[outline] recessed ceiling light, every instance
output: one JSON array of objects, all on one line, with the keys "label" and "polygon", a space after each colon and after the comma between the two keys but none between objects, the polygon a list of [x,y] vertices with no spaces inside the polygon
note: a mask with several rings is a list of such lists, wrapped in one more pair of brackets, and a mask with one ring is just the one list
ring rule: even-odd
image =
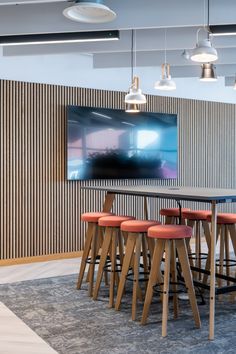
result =
[{"label": "recessed ceiling light", "polygon": [[79,0],[72,6],[67,8],[63,11],[63,15],[69,19],[75,21],[87,23],[104,23],[112,21],[116,18],[116,13],[108,7],[107,6],[103,4],[101,0],[87,1]]}]

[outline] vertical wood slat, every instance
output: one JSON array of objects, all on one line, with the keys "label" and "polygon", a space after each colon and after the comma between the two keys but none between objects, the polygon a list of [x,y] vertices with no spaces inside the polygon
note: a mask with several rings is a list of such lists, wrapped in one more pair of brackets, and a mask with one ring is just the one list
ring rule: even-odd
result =
[{"label": "vertical wood slat", "polygon": [[[0,111],[1,115],[0,126],[0,259],[7,259],[76,251],[83,249],[85,225],[80,223],[80,214],[85,211],[94,210],[101,210],[104,193],[80,190],[81,186],[97,185],[140,184],[163,186],[180,185],[231,188],[236,188],[236,126],[235,105],[156,96],[148,96],[148,105],[144,110],[178,114],[179,136],[179,173],[178,180],[158,180],[154,179],[126,180],[66,181],[66,106],[70,104],[124,109],[124,93],[99,90],[17,82],[0,80]],[[141,197],[118,196],[114,206],[114,212],[122,212],[144,218]],[[172,201],[152,199],[150,203],[151,218],[158,218],[159,207],[169,207],[176,204]],[[183,206],[189,206],[195,208],[207,208],[207,204],[183,202]],[[221,205],[218,210],[234,211],[233,205]]]}]

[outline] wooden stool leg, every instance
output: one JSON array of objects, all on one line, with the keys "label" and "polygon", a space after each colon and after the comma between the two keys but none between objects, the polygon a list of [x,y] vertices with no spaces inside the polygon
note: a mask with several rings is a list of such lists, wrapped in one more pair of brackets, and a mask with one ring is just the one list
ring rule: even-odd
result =
[{"label": "wooden stool leg", "polygon": [[[196,221],[196,253],[196,258],[195,267],[200,268],[201,268],[201,254],[200,256],[201,250],[201,240],[200,229],[200,225],[199,221]],[[201,274],[200,271],[197,275],[198,279],[201,280]]]},{"label": "wooden stool leg", "polygon": [[[234,252],[234,256],[236,256],[236,231],[235,224],[230,224],[232,225],[228,225],[228,230],[229,234],[232,244]],[[234,301],[235,300],[236,292],[232,292],[231,299],[231,301]]]},{"label": "wooden stool leg", "polygon": [[89,255],[90,250],[93,236],[95,236],[96,228],[96,224],[94,223],[88,223],[88,228],[86,233],[85,246],[82,257],[79,274],[77,284],[77,289],[80,289],[81,287],[86,266],[86,261]]},{"label": "wooden stool leg", "polygon": [[[208,250],[208,254],[206,262],[205,270],[211,271],[210,270],[210,260],[211,248],[211,244],[209,241]],[[203,280],[203,284],[207,284],[208,279],[209,275],[205,274],[204,273]],[[220,231],[219,225],[217,225],[216,241],[216,245],[217,244]],[[209,225],[208,226],[209,228]]]},{"label": "wooden stool leg", "polygon": [[118,234],[118,240],[119,252],[120,262],[121,266],[123,264],[124,254],[124,248],[123,246],[124,244],[122,232],[119,229]]},{"label": "wooden stool leg", "polygon": [[142,255],[144,271],[144,279],[148,279],[149,268],[148,267],[148,261],[147,244],[146,235],[144,234],[141,235],[142,241]]},{"label": "wooden stool leg", "polygon": [[180,240],[176,240],[176,244],[178,255],[180,261],[184,279],[187,288],[191,306],[195,322],[197,328],[201,328],[201,323],[197,304],[194,287],[193,284],[192,275],[190,269],[185,240],[181,239]]},{"label": "wooden stool leg", "polygon": [[115,230],[113,230],[112,238],[111,257],[111,274],[110,281],[109,300],[109,306],[110,308],[114,307],[114,292],[115,288],[116,270],[116,258],[117,240],[117,234]]},{"label": "wooden stool leg", "polygon": [[105,232],[104,239],[102,247],[101,254],[98,271],[97,276],[97,278],[93,294],[93,299],[96,300],[98,295],[98,293],[100,286],[104,269],[104,267],[106,263],[107,255],[108,255],[111,242],[112,234],[112,229],[108,227],[107,227]]},{"label": "wooden stool leg", "polygon": [[132,320],[136,320],[136,315],[137,297],[139,285],[139,274],[140,260],[141,248],[142,236],[140,233],[137,237],[136,235],[135,253],[134,260],[134,272],[133,287],[132,306]]},{"label": "wooden stool leg", "polygon": [[[102,230],[98,225],[96,225],[95,234],[96,240],[94,240],[96,243],[95,250],[93,250],[93,253],[91,248],[91,255],[92,253],[96,255],[95,257],[99,254],[99,250],[101,246],[103,237]],[[92,261],[89,265],[89,268],[87,273],[86,282],[88,282],[90,283],[91,276],[92,276],[91,272],[93,272]]]},{"label": "wooden stool leg", "polygon": [[186,239],[186,243],[188,254],[190,265],[192,267],[194,267],[194,265],[192,257],[192,252],[190,244],[190,239]]},{"label": "wooden stool leg", "polygon": [[147,243],[150,256],[150,265],[151,263],[151,259],[152,261],[155,245],[155,240],[149,237],[146,237],[146,239]]},{"label": "wooden stool leg", "polygon": [[[189,261],[191,266],[193,267],[194,265],[194,261],[192,257],[192,252],[193,254],[190,242],[190,239],[187,239],[186,242],[187,247],[188,251],[188,253],[190,256]],[[193,231],[193,235],[194,233],[194,229],[195,221],[193,220],[187,220],[187,226],[188,226],[192,227]],[[195,248],[194,252],[196,253],[196,239],[194,240],[195,242]],[[192,273],[195,274],[195,272]]]},{"label": "wooden stool leg", "polygon": [[90,267],[89,282],[89,286],[88,293],[91,298],[93,295],[93,290],[94,276],[95,264],[97,252],[97,235],[98,234],[94,235],[92,242],[91,251],[91,260]]},{"label": "wooden stool leg", "polygon": [[175,319],[178,318],[178,297],[177,292],[178,288],[176,282],[177,284],[177,280],[176,261],[176,251],[175,242],[173,239],[172,243],[171,252],[171,280],[174,284],[172,285],[173,293],[173,299],[174,317]]},{"label": "wooden stool leg", "polygon": [[[226,274],[229,278],[230,274],[230,270],[229,265],[230,265],[229,258],[230,260],[229,243],[229,234],[228,227],[229,226],[225,225],[225,233],[224,237],[225,243],[225,252],[226,264],[225,262],[226,266]],[[227,279],[227,284],[229,287],[230,283]]]},{"label": "wooden stool leg", "polygon": [[[225,226],[221,225],[220,242],[220,251],[219,268],[219,272],[222,276],[223,274],[224,257],[224,227]],[[219,279],[218,284],[219,282],[219,287],[223,286],[222,285],[222,279]],[[222,299],[222,295],[220,295],[219,298]]]},{"label": "wooden stool leg", "polygon": [[162,320],[162,335],[164,338],[167,334],[167,330],[168,310],[169,290],[170,265],[171,251],[171,242],[170,240],[166,240],[165,245],[165,261],[164,280],[163,297],[163,301]]},{"label": "wooden stool leg", "polygon": [[142,316],[141,323],[142,325],[146,324],[147,318],[149,311],[150,305],[152,300],[153,292],[153,287],[157,282],[157,280],[160,276],[160,267],[163,255],[164,250],[164,246],[165,240],[159,239],[158,239],[155,246],[154,251],[151,268],[145,299]]},{"label": "wooden stool leg", "polygon": [[120,278],[119,286],[118,288],[116,301],[115,308],[117,310],[119,310],[123,293],[126,279],[126,277],[128,273],[132,258],[134,250],[136,239],[136,238],[131,235],[128,235],[127,241],[125,254]]}]

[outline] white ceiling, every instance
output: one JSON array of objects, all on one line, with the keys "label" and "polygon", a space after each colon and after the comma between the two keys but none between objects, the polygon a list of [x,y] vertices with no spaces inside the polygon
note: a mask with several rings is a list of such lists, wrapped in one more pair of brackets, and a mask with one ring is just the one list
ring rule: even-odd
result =
[{"label": "white ceiling", "polygon": [[[17,2],[14,0],[2,0],[0,6],[0,35],[35,33],[79,31],[108,30],[116,29],[120,30],[120,40],[113,42],[96,43],[43,45],[4,47],[2,53],[3,57],[8,57],[36,55],[53,55],[71,53],[89,53],[93,55],[93,68],[119,68],[130,67],[131,29],[136,29],[136,38],[137,66],[142,67],[151,67],[160,66],[164,59],[164,28],[167,28],[167,60],[171,65],[171,71],[172,77],[180,78],[185,77],[198,77],[200,73],[200,67],[192,62],[183,58],[181,54],[184,49],[191,49],[195,46],[197,28],[207,22],[204,18],[204,0],[105,0],[105,4],[117,13],[116,21],[104,24],[84,24],[66,19],[62,14],[64,8],[71,6],[71,2],[59,0],[41,0],[42,3],[36,3],[32,0],[18,0],[18,4],[22,2],[29,4],[12,5],[5,5]],[[213,39],[213,44],[218,50],[219,60],[215,63],[218,76],[226,77],[226,85],[232,85],[236,70],[236,36],[229,37],[217,37]],[[236,0],[210,0],[210,24],[231,24],[236,23]]]}]

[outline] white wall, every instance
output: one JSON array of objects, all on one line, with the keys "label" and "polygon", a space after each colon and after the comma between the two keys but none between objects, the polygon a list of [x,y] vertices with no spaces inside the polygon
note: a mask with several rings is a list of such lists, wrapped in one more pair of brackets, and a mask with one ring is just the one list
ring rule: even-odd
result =
[{"label": "white wall", "polygon": [[[45,83],[72,86],[123,91],[127,91],[130,84],[130,68],[106,69],[93,69],[93,61],[91,55],[84,54],[74,54],[52,55],[3,57],[0,50],[0,78],[5,79],[21,81]],[[230,87],[224,87],[224,78],[220,78],[216,83],[202,83],[196,78],[190,78],[176,79],[177,90],[172,92],[158,92],[153,89],[154,82],[159,79],[160,73],[160,68],[156,67],[137,68],[137,73],[140,77],[141,81],[141,87],[144,92],[155,95],[169,96],[232,103],[236,103],[236,92]]]}]

